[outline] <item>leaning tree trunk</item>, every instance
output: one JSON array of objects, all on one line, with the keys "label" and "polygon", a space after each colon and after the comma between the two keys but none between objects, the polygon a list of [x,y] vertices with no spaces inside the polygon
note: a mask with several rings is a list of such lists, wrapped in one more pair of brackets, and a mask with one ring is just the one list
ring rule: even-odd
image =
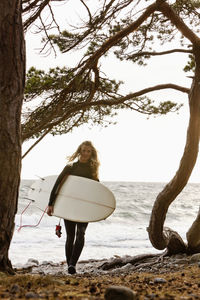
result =
[{"label": "leaning tree trunk", "polygon": [[21,110],[25,78],[25,53],[23,31],[21,16],[21,0],[1,0],[0,3],[0,270],[8,272],[12,272],[12,266],[8,256],[8,252],[14,229],[14,221],[17,208],[17,203],[21,166]]},{"label": "leaning tree trunk", "polygon": [[[173,202],[179,193],[180,193],[187,183],[193,169],[195,165],[198,154],[199,143],[200,133],[200,39],[199,44],[194,47],[194,52],[196,64],[195,77],[194,77],[191,89],[189,96],[190,118],[189,123],[187,134],[187,138],[185,147],[178,171],[172,180],[168,183],[157,197],[153,207],[149,225],[148,229],[150,241],[154,247],[160,250],[167,248],[171,253],[175,253],[187,251],[186,247],[180,236],[177,233],[173,232],[172,236],[169,233],[169,228],[167,231],[163,229],[165,219],[169,205]],[[192,252],[192,245],[187,244]],[[170,241],[171,236],[172,237],[172,241]]]}]

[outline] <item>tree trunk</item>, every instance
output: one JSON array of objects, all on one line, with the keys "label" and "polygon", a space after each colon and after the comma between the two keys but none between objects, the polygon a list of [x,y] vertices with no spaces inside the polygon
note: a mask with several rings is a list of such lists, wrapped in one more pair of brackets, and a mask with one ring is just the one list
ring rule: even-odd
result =
[{"label": "tree trunk", "polygon": [[[165,230],[163,230],[163,226],[169,205],[171,204],[186,185],[193,169],[195,165],[198,154],[199,145],[200,129],[200,45],[196,45],[194,48],[194,52],[196,64],[196,68],[195,75],[189,96],[190,117],[189,124],[187,134],[187,138],[183,156],[181,160],[179,168],[176,174],[172,180],[168,183],[157,197],[153,207],[149,226],[148,231],[150,240],[153,246],[158,249],[161,250],[167,247],[170,242],[169,239],[169,235],[165,235]],[[177,235],[177,244],[181,245],[181,247],[176,247],[181,249],[184,248],[181,238]],[[175,245],[174,240],[172,245]],[[169,250],[173,250],[172,248]]]},{"label": "tree trunk", "polygon": [[195,252],[199,253],[200,251],[200,208],[197,215],[197,216],[195,220],[192,225],[188,231],[186,235],[188,243],[188,252],[191,253],[195,253]]},{"label": "tree trunk", "polygon": [[0,3],[0,171],[0,257],[0,270],[11,273],[12,271],[12,265],[8,256],[8,252],[14,229],[14,221],[17,208],[18,191],[20,182],[21,162],[21,110],[25,79],[25,52],[23,30],[21,15],[21,0],[1,0]]}]

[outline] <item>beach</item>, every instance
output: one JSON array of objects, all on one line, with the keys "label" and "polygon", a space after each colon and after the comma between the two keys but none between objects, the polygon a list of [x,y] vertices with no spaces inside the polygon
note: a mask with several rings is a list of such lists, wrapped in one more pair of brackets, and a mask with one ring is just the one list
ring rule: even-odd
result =
[{"label": "beach", "polygon": [[[136,299],[179,299],[183,300],[200,299],[200,254],[189,256],[182,254],[169,257],[151,246],[148,236],[147,229],[153,204],[158,193],[163,189],[164,183],[108,182],[104,183],[112,190],[116,197],[117,205],[115,212],[107,219],[103,221],[89,224],[86,234],[85,246],[77,266],[77,275],[68,275],[64,251],[64,247],[66,235],[62,227],[62,237],[58,238],[55,234],[55,227],[59,218],[44,216],[39,225],[35,226],[41,218],[42,212],[32,205],[25,211],[28,203],[27,194],[32,181],[25,181],[21,183],[18,211],[16,217],[16,227],[9,254],[11,260],[16,273],[13,277],[0,273],[0,299],[80,299],[84,300],[95,299],[117,300]],[[195,218],[198,211],[200,184],[189,184],[169,209],[165,225],[177,231],[185,241],[185,235]],[[125,298],[125,295],[117,297],[111,294],[119,292],[128,292],[131,298]],[[20,225],[27,225],[18,231]]]},{"label": "beach", "polygon": [[[200,274],[200,254],[196,254],[189,256],[182,254],[169,257],[162,257],[155,255],[138,260],[139,256],[132,257],[128,256],[112,258],[108,260],[99,260],[79,261],[77,269],[77,274],[71,275],[67,274],[67,267],[65,262],[57,263],[48,263],[41,265],[35,260],[29,260],[24,268],[15,269],[16,275],[10,277],[0,272],[0,295],[1,299],[77,299],[87,300],[91,299],[95,300],[106,299],[120,300],[133,299],[143,300],[148,299],[180,299],[184,300],[195,299],[200,299],[200,284],[199,280]],[[124,265],[119,264],[123,261]],[[113,291],[116,294],[112,295]]]}]

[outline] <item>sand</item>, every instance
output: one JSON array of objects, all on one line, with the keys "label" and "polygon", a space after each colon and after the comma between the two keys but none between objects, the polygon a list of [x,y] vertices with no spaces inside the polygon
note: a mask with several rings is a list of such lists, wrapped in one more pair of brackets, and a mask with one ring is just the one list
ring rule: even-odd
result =
[{"label": "sand", "polygon": [[[107,288],[113,286],[128,287],[133,293],[133,299],[180,299],[184,300],[188,299],[200,299],[200,253],[193,256],[178,255],[161,259],[157,257],[150,257],[139,262],[135,263],[133,258],[129,257],[116,257],[109,260],[98,260],[80,261],[77,267],[77,273],[73,275],[67,274],[67,267],[65,261],[55,265],[53,262],[45,262],[41,264],[31,259],[25,266],[16,268],[16,275],[10,276],[0,273],[0,299],[80,299],[84,300],[95,299],[105,299],[105,292]],[[115,262],[110,269],[111,263]],[[125,262],[124,266],[121,262]]]}]

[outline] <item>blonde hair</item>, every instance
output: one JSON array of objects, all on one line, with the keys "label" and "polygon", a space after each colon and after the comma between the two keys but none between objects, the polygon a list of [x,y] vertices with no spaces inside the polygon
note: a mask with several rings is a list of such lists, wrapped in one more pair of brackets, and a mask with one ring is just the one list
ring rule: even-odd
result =
[{"label": "blonde hair", "polygon": [[94,179],[98,179],[99,173],[98,175],[99,169],[99,167],[100,163],[98,157],[97,151],[93,145],[91,141],[84,141],[79,145],[77,149],[71,156],[67,157],[67,158],[69,162],[73,162],[74,160],[80,156],[82,146],[87,146],[91,147],[92,151],[90,160],[89,161],[92,171],[92,175]]}]

